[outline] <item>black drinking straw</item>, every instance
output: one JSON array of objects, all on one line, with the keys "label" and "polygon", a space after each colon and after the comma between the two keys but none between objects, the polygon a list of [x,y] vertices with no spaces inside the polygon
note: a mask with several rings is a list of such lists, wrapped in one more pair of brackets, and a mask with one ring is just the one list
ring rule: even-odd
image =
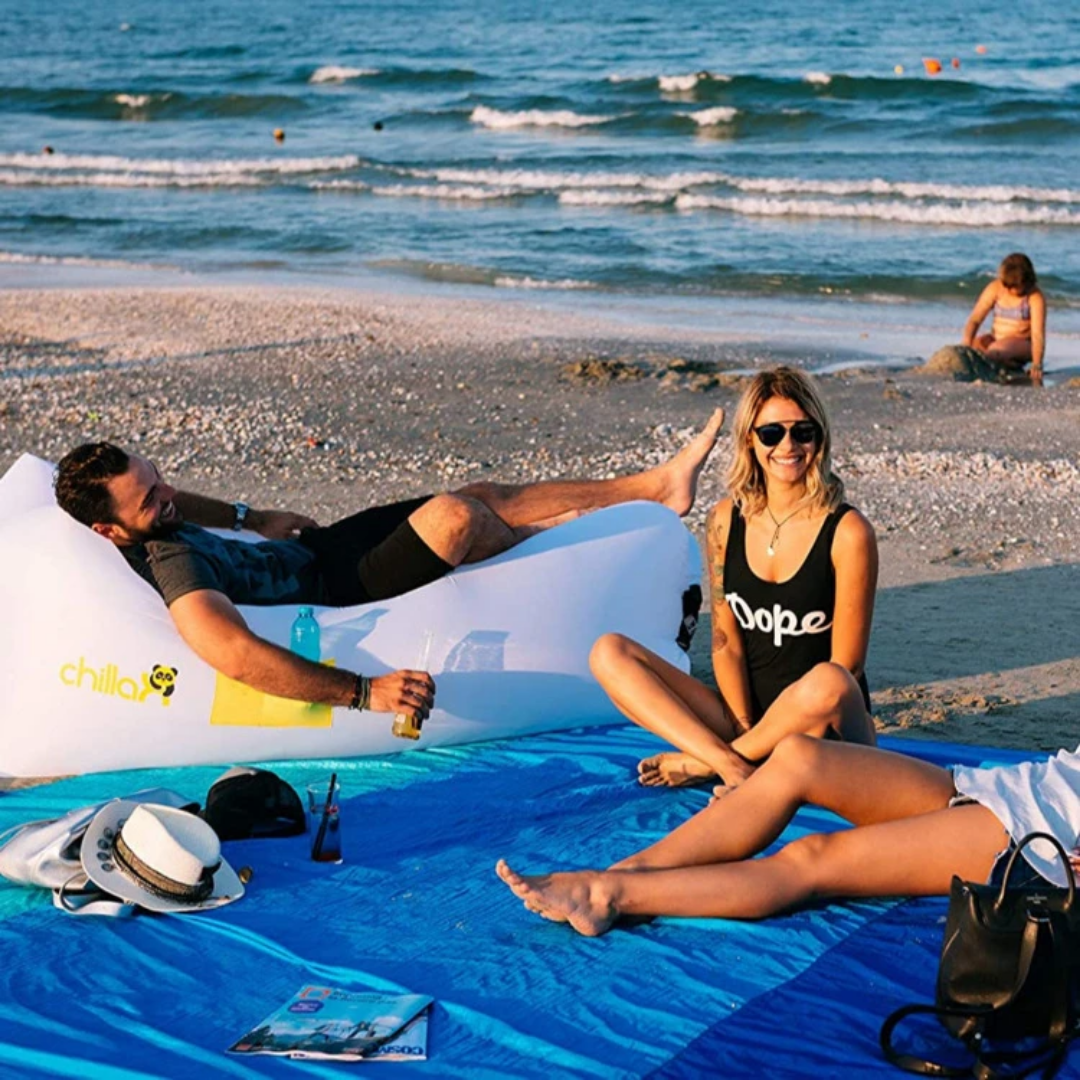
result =
[{"label": "black drinking straw", "polygon": [[321,853],[329,818],[336,782],[336,771],[330,778],[327,798],[312,849],[312,859],[316,861]]}]

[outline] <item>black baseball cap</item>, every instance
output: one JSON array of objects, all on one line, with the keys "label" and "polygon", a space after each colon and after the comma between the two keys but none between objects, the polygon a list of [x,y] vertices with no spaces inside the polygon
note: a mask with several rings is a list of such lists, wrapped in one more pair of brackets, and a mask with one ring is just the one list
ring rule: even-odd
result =
[{"label": "black baseball cap", "polygon": [[215,781],[208,792],[202,816],[222,840],[295,836],[305,831],[305,813],[300,797],[289,784],[270,771],[237,765],[230,769]]}]

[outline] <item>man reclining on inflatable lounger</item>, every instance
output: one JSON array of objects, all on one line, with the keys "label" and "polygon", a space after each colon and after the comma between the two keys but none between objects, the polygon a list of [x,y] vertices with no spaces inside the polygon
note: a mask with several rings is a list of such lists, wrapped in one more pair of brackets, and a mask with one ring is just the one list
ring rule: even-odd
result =
[{"label": "man reclining on inflatable lounger", "polygon": [[[555,481],[513,486],[481,481],[452,492],[373,507],[323,528],[303,514],[255,509],[178,490],[167,484],[153,462],[108,443],[83,444],[60,461],[55,480],[57,502],[66,512],[118,546],[133,569],[162,595],[181,636],[199,657],[225,675],[266,693],[298,700],[426,718],[434,702],[434,685],[429,673],[402,669],[373,679],[308,661],[251,633],[235,605],[314,604],[344,607],[393,597],[437,580],[459,565],[492,557],[535,533],[588,510],[634,500],[659,501],[684,516],[693,505],[698,476],[719,435],[724,412],[718,409],[698,437],[664,465],[638,474],[609,480]],[[253,529],[268,539],[256,544],[222,538],[205,527]]]}]

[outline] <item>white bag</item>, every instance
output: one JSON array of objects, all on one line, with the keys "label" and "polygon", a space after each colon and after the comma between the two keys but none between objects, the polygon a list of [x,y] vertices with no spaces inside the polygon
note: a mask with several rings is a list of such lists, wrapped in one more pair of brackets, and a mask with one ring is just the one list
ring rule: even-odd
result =
[{"label": "white bag", "polygon": [[[36,820],[15,827],[0,835],[0,875],[17,884],[54,889],[54,904],[69,913],[124,914],[131,913],[116,909],[129,907],[92,888],[88,889],[80,858],[82,841],[89,824],[107,802],[76,808],[60,818]],[[154,788],[142,790],[123,798],[140,803],[152,803],[196,811],[198,804],[170,789]]]},{"label": "white bag", "polygon": [[52,890],[52,905],[68,914],[77,915],[103,915],[111,917],[130,917],[138,913],[138,906],[119,899],[104,892],[91,882],[85,872],[77,875],[60,887]]}]

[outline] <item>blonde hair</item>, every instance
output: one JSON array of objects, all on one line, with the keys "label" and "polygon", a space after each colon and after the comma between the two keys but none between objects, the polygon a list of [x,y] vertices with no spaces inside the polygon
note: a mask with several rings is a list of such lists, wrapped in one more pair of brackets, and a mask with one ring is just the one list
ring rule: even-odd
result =
[{"label": "blonde hair", "polygon": [[762,407],[771,398],[784,398],[799,406],[819,427],[821,435],[806,475],[806,489],[808,505],[831,512],[844,500],[844,483],[832,472],[830,423],[823,403],[811,378],[799,370],[784,365],[757,373],[738,402],[732,429],[733,456],[727,475],[728,491],[735,504],[746,518],[762,512],[767,504],[766,479],[752,447],[754,423]]}]

